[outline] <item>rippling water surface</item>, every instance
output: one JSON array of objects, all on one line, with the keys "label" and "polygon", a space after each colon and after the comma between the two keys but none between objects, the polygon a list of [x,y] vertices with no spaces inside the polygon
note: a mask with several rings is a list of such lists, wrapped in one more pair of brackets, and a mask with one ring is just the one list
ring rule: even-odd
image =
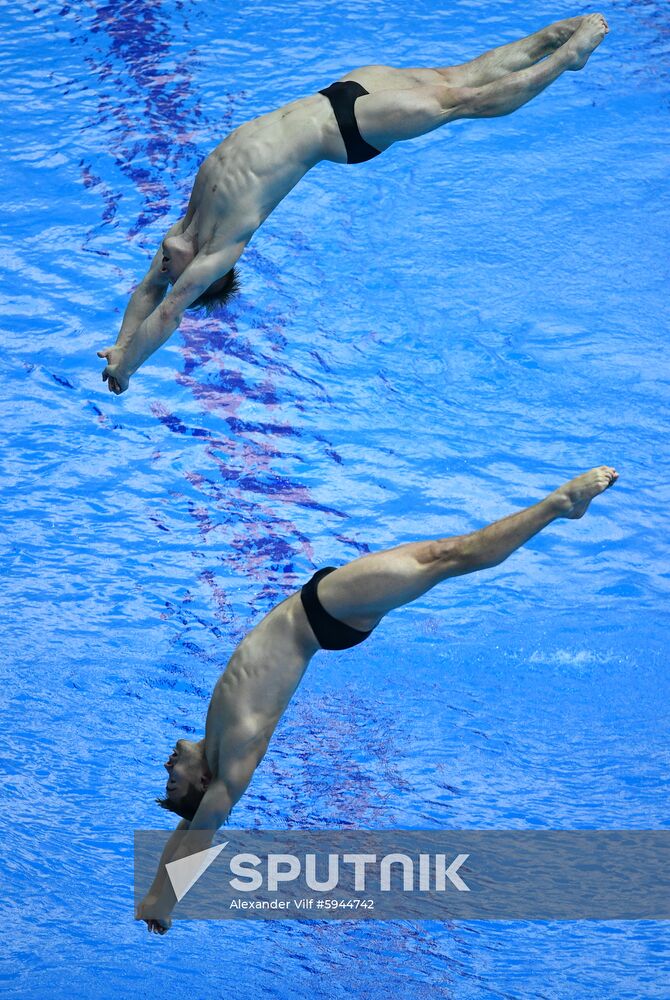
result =
[{"label": "rippling water surface", "polygon": [[351,652],[317,656],[234,820],[241,827],[655,828],[668,826],[667,527],[667,340],[669,19],[661,2],[606,0],[612,32],[581,74],[567,74],[531,105],[503,120],[458,123],[355,168],[324,164],[313,170],[267,221],[242,259],[243,292],[221,316],[190,318],[117,399],[104,391],[95,350],[114,341],[127,298],[169,224],[178,219],[199,162],[229,129],[368,62],[446,65],[576,12],[564,2],[345,3],[235,4],[137,0],[126,3],[2,3],[2,39],[2,383],[4,549],[2,655],[5,840],[2,897],[5,990],[16,997],[251,997],[668,998],[669,937],[661,924],[181,924],[160,940],[132,921],[132,830],[171,823],[154,805],[167,749],[178,736],[201,735],[209,693],[233,646],[256,620],[319,565],[406,540],[463,532],[533,501],[572,473],[602,462],[617,464],[622,478],[583,521],[554,526],[501,568],[447,585],[389,619],[372,641]]}]

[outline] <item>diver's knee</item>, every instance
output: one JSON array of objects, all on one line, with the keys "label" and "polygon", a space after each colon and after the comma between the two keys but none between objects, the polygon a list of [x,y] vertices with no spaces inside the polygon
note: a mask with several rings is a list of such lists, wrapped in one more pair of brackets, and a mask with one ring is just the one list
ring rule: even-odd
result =
[{"label": "diver's knee", "polygon": [[437,102],[442,114],[448,113],[453,118],[476,116],[478,107],[482,102],[482,88],[462,86],[451,86],[446,83],[432,88],[434,98]]}]

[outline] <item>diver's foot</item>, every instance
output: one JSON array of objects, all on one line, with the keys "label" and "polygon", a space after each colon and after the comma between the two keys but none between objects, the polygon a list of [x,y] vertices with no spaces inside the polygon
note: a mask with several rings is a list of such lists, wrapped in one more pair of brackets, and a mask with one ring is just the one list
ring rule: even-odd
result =
[{"label": "diver's foot", "polygon": [[567,43],[573,53],[573,60],[568,69],[573,70],[580,70],[586,63],[590,55],[601,42],[609,30],[607,23],[602,14],[591,14],[583,17],[582,22]]},{"label": "diver's foot", "polygon": [[554,50],[564,44],[570,39],[580,26],[585,16],[583,15],[560,20],[550,25],[547,30],[551,38],[552,46]]},{"label": "diver's foot", "polygon": [[552,493],[551,498],[556,502],[560,512],[558,516],[573,519],[582,518],[593,498],[606,490],[618,479],[618,473],[614,468],[606,466],[599,466],[575,478]]}]

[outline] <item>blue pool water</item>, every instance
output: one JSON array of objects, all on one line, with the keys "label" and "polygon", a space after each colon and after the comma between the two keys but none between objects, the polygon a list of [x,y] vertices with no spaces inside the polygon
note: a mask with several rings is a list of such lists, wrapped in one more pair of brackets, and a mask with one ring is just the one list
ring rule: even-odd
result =
[{"label": "blue pool water", "polygon": [[302,0],[286,5],[156,0],[58,3],[3,3],[2,352],[4,604],[2,639],[4,848],[2,870],[3,990],[15,997],[374,998],[669,998],[670,935],[661,923],[188,923],[157,939],[132,920],[133,829],[172,825],[152,801],[163,785],[162,764],[176,737],[201,734],[210,690],[239,637],[316,567],[403,541],[465,532],[528,503],[576,472],[602,462],[616,464],[622,479],[581,522],[555,525],[499,569],[450,583],[390,618],[369,643],[353,651],[317,655],[233,821],[240,827],[668,828],[668,705],[667,411],[668,103],[670,24],[661,0],[606,0],[611,33],[582,74],[567,74],[537,100],[508,119],[457,123],[356,168],[318,165],[270,217],[242,259],[243,294],[216,318],[191,317],[117,399],[104,391],[95,350],[113,343],[129,292],[188,196],[199,161],[231,128],[365,63],[446,65],[577,12],[562,0],[391,4]]}]

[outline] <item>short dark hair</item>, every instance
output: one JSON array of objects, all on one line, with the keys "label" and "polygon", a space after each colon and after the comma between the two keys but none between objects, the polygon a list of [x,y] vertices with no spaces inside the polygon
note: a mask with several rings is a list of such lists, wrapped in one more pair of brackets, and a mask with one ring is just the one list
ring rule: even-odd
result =
[{"label": "short dark hair", "polygon": [[162,799],[156,797],[156,802],[163,808],[176,814],[190,822],[192,821],[195,815],[204,795],[204,790],[197,789],[195,785],[190,784],[187,793],[180,799],[176,802],[167,797]]},{"label": "short dark hair", "polygon": [[231,297],[239,291],[240,283],[237,269],[234,267],[221,278],[211,284],[188,308],[193,309],[205,308],[208,314],[225,305]]}]

